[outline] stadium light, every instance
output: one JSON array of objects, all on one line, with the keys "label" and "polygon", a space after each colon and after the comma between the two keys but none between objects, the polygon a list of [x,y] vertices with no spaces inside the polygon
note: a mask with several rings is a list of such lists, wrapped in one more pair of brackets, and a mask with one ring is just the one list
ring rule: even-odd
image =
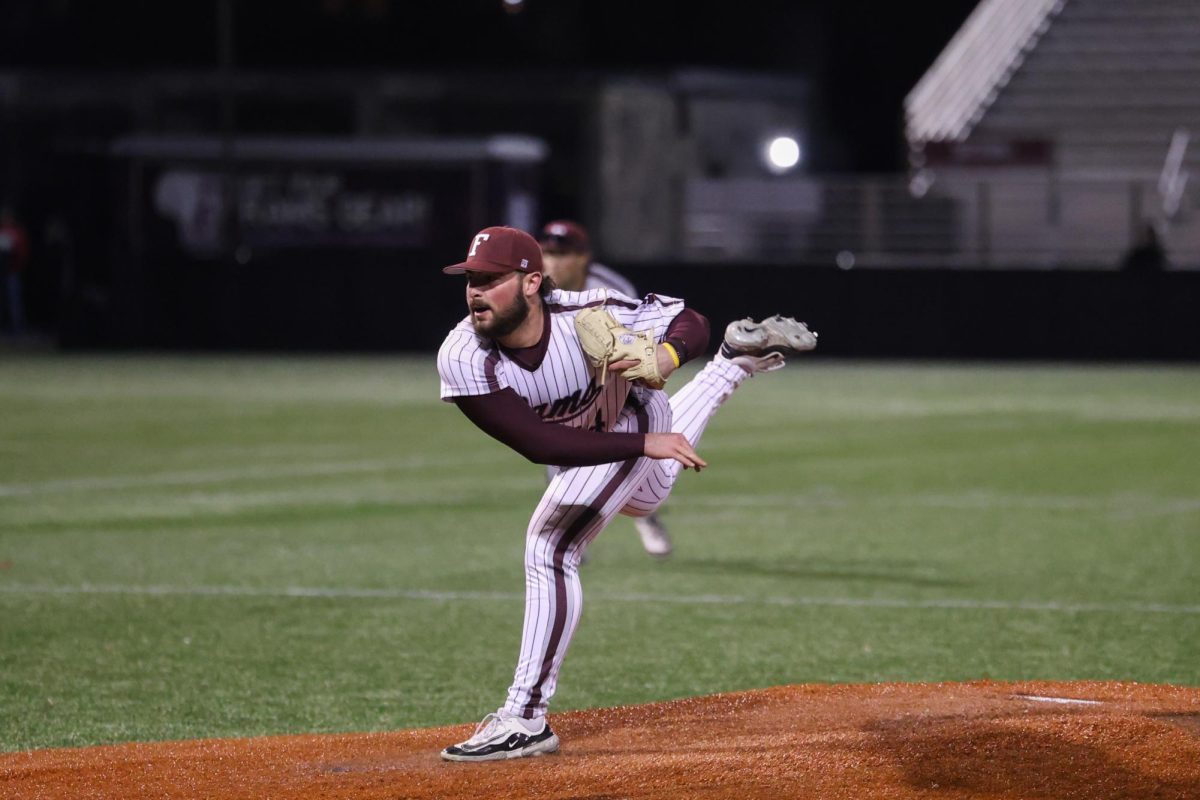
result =
[{"label": "stadium light", "polygon": [[780,135],[772,138],[767,142],[764,148],[764,161],[769,171],[777,175],[784,174],[794,169],[800,162],[802,153],[799,142],[795,137],[788,135]]}]

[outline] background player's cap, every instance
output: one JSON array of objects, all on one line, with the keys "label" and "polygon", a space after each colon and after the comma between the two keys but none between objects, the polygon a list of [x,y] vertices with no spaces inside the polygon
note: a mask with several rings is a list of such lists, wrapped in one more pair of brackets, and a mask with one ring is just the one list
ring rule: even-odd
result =
[{"label": "background player's cap", "polygon": [[493,226],[482,230],[471,240],[466,261],[443,268],[445,274],[457,275],[470,271],[501,273],[516,271],[530,273],[543,271],[541,250],[536,240],[524,231],[509,227]]},{"label": "background player's cap", "polygon": [[542,246],[573,252],[590,252],[591,248],[588,233],[582,225],[570,220],[556,220],[547,223],[543,228],[538,239]]}]

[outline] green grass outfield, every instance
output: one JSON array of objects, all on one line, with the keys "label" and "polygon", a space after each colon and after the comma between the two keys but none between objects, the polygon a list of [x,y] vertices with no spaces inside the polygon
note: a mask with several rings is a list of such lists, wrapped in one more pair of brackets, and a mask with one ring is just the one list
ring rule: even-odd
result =
[{"label": "green grass outfield", "polygon": [[[523,529],[543,487],[542,471],[481,434],[452,407],[438,402],[433,358],[76,358],[3,356],[0,362],[0,750],[136,740],[389,729],[472,721],[499,705],[513,669],[521,623]],[[659,564],[644,556],[629,521],[620,518],[597,542],[584,573],[586,609],[552,710],[634,703],[787,683],[1047,678],[1200,683],[1200,368],[1159,368],[884,365],[813,362],[750,381],[715,418],[700,448],[711,469],[681,478],[665,515],[678,543],[675,558]]]}]

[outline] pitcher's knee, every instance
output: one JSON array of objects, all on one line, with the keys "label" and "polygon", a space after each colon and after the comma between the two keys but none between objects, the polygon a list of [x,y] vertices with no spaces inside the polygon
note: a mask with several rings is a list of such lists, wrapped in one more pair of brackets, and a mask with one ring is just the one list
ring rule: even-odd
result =
[{"label": "pitcher's knee", "polygon": [[566,529],[571,521],[580,513],[587,508],[576,505],[560,505],[552,508],[539,508],[527,526],[526,538],[531,548],[537,542],[554,536],[560,531]]},{"label": "pitcher's knee", "polygon": [[638,518],[649,516],[655,513],[661,505],[663,501],[659,500],[648,502],[644,502],[636,500],[632,500],[619,510],[620,515]]}]

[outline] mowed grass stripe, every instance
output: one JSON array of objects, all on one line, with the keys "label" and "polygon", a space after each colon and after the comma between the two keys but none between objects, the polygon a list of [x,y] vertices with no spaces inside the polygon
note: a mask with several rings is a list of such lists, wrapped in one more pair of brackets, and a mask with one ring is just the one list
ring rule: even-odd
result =
[{"label": "mowed grass stripe", "polygon": [[[420,456],[405,459],[302,463],[233,467],[219,469],[157,473],[147,475],[89,476],[0,485],[0,497],[75,492],[143,489],[157,487],[187,487],[252,480],[264,480],[309,477],[328,477],[366,475],[399,471],[461,466],[468,463],[463,457],[438,457]],[[470,464],[498,463],[499,459],[471,459]]]},{"label": "mowed grass stripe", "polygon": [[[647,593],[601,593],[589,593],[589,600],[600,602],[689,605],[743,605],[907,609],[939,609],[1076,613],[1123,613],[1200,615],[1200,605],[1177,605],[1153,603],[1083,603],[1044,601],[1015,601],[956,598],[921,600],[896,598],[775,596],[761,597],[717,594],[699,595],[671,595]],[[19,585],[0,585],[0,592],[12,594],[88,595],[208,596],[257,598],[370,599],[423,600],[442,602],[452,601],[504,601],[516,603],[525,600],[521,593],[486,591],[455,591],[336,587],[167,586],[97,585],[60,586]]]},{"label": "mowed grass stripe", "polygon": [[758,508],[778,507],[799,509],[870,504],[876,506],[963,510],[1019,509],[1024,510],[1075,511],[1135,515],[1139,514],[1160,515],[1200,513],[1200,498],[1166,497],[1132,494],[1090,498],[1076,495],[1038,495],[990,492],[985,490],[969,490],[955,493],[883,495],[864,496],[861,492],[852,496],[820,489],[789,494],[767,494],[754,496],[709,494],[689,499],[689,503],[700,506]]}]

